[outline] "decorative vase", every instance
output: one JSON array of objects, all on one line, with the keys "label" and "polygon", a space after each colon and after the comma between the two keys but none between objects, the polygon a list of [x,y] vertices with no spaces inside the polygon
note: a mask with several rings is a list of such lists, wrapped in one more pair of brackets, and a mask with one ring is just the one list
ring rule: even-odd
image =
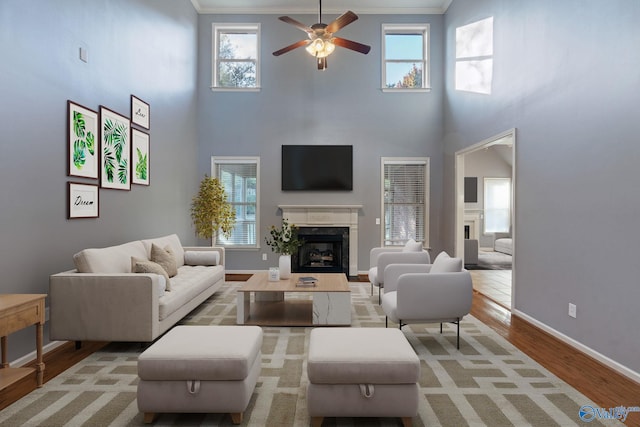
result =
[{"label": "decorative vase", "polygon": [[289,279],[291,275],[291,255],[288,255],[284,254],[279,256],[279,269],[280,279]]}]

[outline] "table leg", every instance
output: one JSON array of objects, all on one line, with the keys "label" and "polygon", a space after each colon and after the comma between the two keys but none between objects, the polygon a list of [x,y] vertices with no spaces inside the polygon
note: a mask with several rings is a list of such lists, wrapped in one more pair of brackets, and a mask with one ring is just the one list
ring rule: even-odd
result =
[{"label": "table leg", "polygon": [[7,368],[9,367],[9,363],[7,361],[7,337],[3,335],[0,339],[1,351],[1,363],[0,367],[3,368]]},{"label": "table leg", "polygon": [[44,374],[45,365],[43,362],[43,323],[37,323],[36,326],[36,334],[37,356],[36,360],[37,384],[38,388],[42,387]]},{"label": "table leg", "polygon": [[249,317],[250,311],[250,292],[245,292],[237,291],[237,324],[240,325],[245,324]]}]

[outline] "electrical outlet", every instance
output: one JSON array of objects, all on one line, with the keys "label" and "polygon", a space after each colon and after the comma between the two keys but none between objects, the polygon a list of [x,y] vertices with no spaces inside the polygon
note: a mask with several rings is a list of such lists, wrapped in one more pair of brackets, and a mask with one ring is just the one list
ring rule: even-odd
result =
[{"label": "electrical outlet", "polygon": [[380,218],[376,218],[375,221],[376,225],[380,225],[381,223],[381,222]]},{"label": "electrical outlet", "polygon": [[568,308],[568,315],[573,318],[576,318],[577,312],[577,308],[575,304],[569,303]]},{"label": "electrical outlet", "polygon": [[262,255],[262,260],[265,261],[267,260],[267,255],[268,254],[264,253]]}]

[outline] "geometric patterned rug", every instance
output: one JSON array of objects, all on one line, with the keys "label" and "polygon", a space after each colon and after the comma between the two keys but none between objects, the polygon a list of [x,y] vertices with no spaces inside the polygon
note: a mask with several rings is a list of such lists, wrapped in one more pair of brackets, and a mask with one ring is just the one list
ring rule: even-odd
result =
[{"label": "geometric patterned rug", "polygon": [[[443,334],[439,333],[439,324],[404,326],[403,331],[421,360],[419,415],[413,419],[413,426],[497,426],[623,426],[617,421],[595,420],[589,423],[582,422],[578,415],[581,405],[596,405],[521,352],[485,325],[469,315],[461,323],[460,350],[456,349],[456,325],[445,324]],[[143,345],[130,343],[112,343],[0,412],[0,426],[97,427],[144,426],[142,415],[138,411],[136,401],[137,357],[144,349]],[[248,426],[310,426],[306,404],[306,387],[308,383],[305,355],[308,347],[310,327],[265,327],[262,351],[262,371],[241,425]],[[236,291],[244,282],[228,282],[220,291],[187,316],[181,323],[189,325],[236,324]],[[384,317],[375,294],[371,296],[369,283],[350,282],[352,293],[352,327],[384,327]],[[160,414],[156,419],[154,426],[232,426],[231,420],[228,414]],[[326,418],[322,426],[400,426],[402,421],[392,418]]]}]

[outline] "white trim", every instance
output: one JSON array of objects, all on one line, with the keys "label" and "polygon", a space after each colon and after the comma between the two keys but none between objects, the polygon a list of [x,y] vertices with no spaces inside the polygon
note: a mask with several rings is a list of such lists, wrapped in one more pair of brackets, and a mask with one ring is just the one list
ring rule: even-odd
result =
[{"label": "white trim", "polygon": [[[37,352],[35,350],[9,363],[11,367],[21,367],[35,360],[37,356]],[[53,341],[43,346],[42,351],[43,355],[49,351],[53,350],[65,344],[68,341]]]},{"label": "white trim", "polygon": [[[381,27],[381,87],[383,92],[426,92],[431,90],[430,80],[430,52],[430,46],[431,42],[430,27],[430,23],[399,23],[387,24],[383,23]],[[421,62],[423,66],[423,78],[422,87],[418,88],[387,88],[386,69],[387,62],[386,55],[386,33],[396,31],[400,33],[415,34],[421,33],[423,37],[423,59],[413,59],[407,58],[400,60],[389,61],[392,62],[402,62],[406,61]]]},{"label": "white trim", "polygon": [[519,317],[574,348],[583,353],[595,359],[606,366],[627,377],[636,382],[640,383],[640,374],[600,353],[564,334],[556,330],[528,315],[518,310],[512,309],[512,315],[515,315]]},{"label": "white trim", "polygon": [[[191,0],[192,5],[198,14],[263,14],[267,15],[272,14],[284,15],[303,14],[308,14],[317,15],[318,11],[317,6],[298,6],[276,7],[254,7],[250,6],[244,7],[205,7],[201,6],[199,0]],[[418,14],[431,15],[429,14],[439,15],[444,14],[453,0],[445,0],[441,7],[362,7],[354,8],[354,12],[360,15],[373,14],[388,15],[401,14],[414,15]],[[323,7],[323,14],[332,14],[339,15],[345,12],[346,7]]]},{"label": "white trim", "polygon": [[[213,22],[211,27],[212,29],[212,53],[211,76],[211,84],[210,88],[214,91],[245,92],[251,92],[260,91],[261,85],[261,23],[225,23]],[[226,87],[216,86],[218,69],[217,61],[219,44],[218,35],[221,30],[230,32],[237,31],[255,32],[256,36],[256,50],[255,67],[256,77],[255,87]]]}]

